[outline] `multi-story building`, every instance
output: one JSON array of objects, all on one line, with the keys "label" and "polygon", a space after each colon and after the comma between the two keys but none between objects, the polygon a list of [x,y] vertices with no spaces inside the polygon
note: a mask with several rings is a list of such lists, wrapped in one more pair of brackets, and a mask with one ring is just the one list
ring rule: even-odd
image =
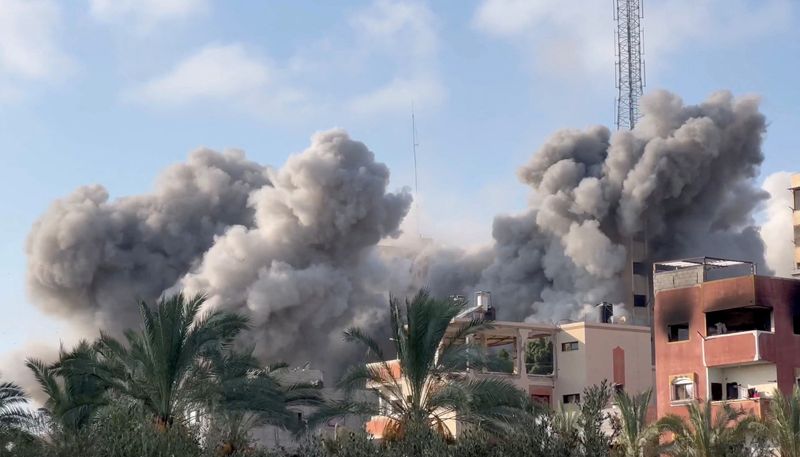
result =
[{"label": "multi-story building", "polygon": [[792,175],[790,190],[792,192],[793,212],[794,253],[794,257],[793,276],[800,278],[800,173]]},{"label": "multi-story building", "polygon": [[622,274],[625,294],[623,302],[629,317],[633,324],[650,326],[652,318],[652,306],[650,280],[650,270],[648,262],[647,244],[643,234],[637,237],[628,238],[625,242],[627,257],[625,269]]},{"label": "multi-story building", "polygon": [[686,403],[694,401],[726,402],[758,416],[762,415],[775,388],[787,394],[800,379],[800,280],[757,275],[754,263],[705,257],[655,263],[653,279],[655,294],[654,327],[657,409],[659,418],[667,414],[686,415]]},{"label": "multi-story building", "polygon": [[[642,392],[652,387],[653,378],[650,327],[627,325],[623,320],[606,319],[609,323],[573,322],[559,324],[493,321],[491,327],[471,337],[498,361],[488,370],[467,370],[464,374],[477,378],[489,376],[508,380],[540,403],[556,408],[578,402],[584,389],[606,380],[619,389],[625,389],[631,392]],[[384,416],[373,416],[366,426],[367,431],[377,438],[381,437],[389,419]],[[487,292],[479,292],[476,301],[480,305],[477,312],[492,315]],[[396,361],[390,363],[391,373],[387,374],[400,382],[405,390],[400,367]],[[453,335],[468,319],[455,319],[447,333]],[[447,425],[456,436],[459,432],[458,420],[450,420]],[[383,385],[370,385],[369,388],[382,389]]]}]

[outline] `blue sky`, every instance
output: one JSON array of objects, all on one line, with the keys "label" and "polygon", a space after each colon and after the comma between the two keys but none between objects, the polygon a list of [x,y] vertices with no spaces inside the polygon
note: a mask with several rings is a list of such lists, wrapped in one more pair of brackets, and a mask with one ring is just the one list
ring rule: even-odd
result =
[{"label": "blue sky", "polygon": [[[0,323],[0,353],[51,333],[54,340],[65,328],[39,313],[26,297],[24,244],[29,227],[53,200],[84,184],[104,184],[114,197],[148,191],[159,171],[201,146],[244,149],[251,159],[279,167],[289,154],[303,150],[312,132],[340,126],[368,145],[392,170],[392,188],[413,184],[410,129],[411,103],[415,105],[419,138],[419,165],[423,234],[471,245],[488,239],[493,215],[523,209],[529,196],[514,174],[550,133],[560,128],[612,123],[614,94],[612,3],[606,0],[539,0],[318,2],[314,1],[96,0],[61,2],[42,0],[0,0],[0,202],[0,312],[12,318]],[[667,89],[697,103],[714,90],[728,89],[737,94],[760,94],[769,122],[762,179],[775,171],[798,169],[800,96],[796,75],[800,72],[800,4],[790,0],[647,0],[645,6],[646,90]]]}]

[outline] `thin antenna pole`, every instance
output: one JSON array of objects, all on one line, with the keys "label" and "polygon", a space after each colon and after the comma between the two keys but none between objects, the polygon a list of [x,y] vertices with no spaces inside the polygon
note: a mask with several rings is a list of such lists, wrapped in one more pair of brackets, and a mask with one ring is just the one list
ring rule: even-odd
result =
[{"label": "thin antenna pole", "polygon": [[417,229],[417,233],[418,237],[421,237],[420,224],[420,208],[418,183],[417,154],[417,147],[418,145],[416,132],[414,104],[412,100],[411,112],[412,128],[412,148],[414,172],[414,203],[416,208],[415,214]]}]

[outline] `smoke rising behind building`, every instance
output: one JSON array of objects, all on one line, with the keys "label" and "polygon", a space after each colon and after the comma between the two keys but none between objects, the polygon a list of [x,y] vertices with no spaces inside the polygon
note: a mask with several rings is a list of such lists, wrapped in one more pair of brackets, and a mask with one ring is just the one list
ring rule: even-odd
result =
[{"label": "smoke rising behind building", "polygon": [[769,195],[754,184],[763,158],[761,146],[766,124],[756,98],[734,98],[729,92],[717,92],[699,105],[685,105],[676,95],[657,91],[642,100],[643,119],[632,132],[610,132],[606,127],[556,131],[519,171],[518,178],[536,193],[535,203],[522,214],[495,217],[492,244],[469,253],[456,247],[412,244],[398,252],[377,247],[400,234],[399,228],[410,207],[411,197],[407,191],[388,192],[389,170],[364,146],[339,129],[316,134],[307,150],[290,157],[280,169],[248,161],[243,153],[202,150],[191,154],[187,162],[165,170],[152,193],[110,201],[102,186],[85,187],[54,203],[32,228],[27,246],[29,288],[34,302],[43,309],[87,328],[105,327],[116,330],[137,324],[136,299],[153,300],[164,292],[180,288],[209,294],[209,305],[246,312],[253,319],[251,342],[265,359],[300,363],[310,359],[328,369],[339,367],[345,355],[340,336],[346,326],[376,324],[385,318],[387,292],[403,294],[425,285],[441,296],[491,289],[500,319],[555,319],[580,317],[588,306],[605,300],[619,304],[624,296],[620,277],[626,262],[626,238],[646,238],[651,260],[699,255],[713,255],[754,260],[765,271],[764,246],[752,215]]}]

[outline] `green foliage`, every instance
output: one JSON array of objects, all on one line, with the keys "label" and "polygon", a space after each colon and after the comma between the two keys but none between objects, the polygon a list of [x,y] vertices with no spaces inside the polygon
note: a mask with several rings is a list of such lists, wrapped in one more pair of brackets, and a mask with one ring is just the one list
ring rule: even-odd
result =
[{"label": "green foliage", "polygon": [[483,320],[475,319],[466,322],[445,338],[450,322],[463,310],[464,302],[434,299],[426,291],[421,291],[411,300],[406,300],[404,306],[395,298],[390,299],[391,337],[399,366],[406,383],[406,390],[392,375],[391,360],[387,357],[378,341],[356,327],[345,332],[346,340],[362,345],[377,362],[367,365],[361,363],[350,368],[341,380],[340,385],[346,395],[365,386],[367,382],[385,386],[374,393],[386,404],[391,406],[388,411],[379,411],[376,403],[348,399],[327,404],[312,419],[312,423],[319,423],[331,417],[352,414],[387,415],[391,420],[387,434],[395,438],[404,436],[408,430],[420,427],[433,429],[450,439],[450,433],[445,421],[457,418],[460,422],[498,431],[508,427],[509,421],[524,402],[525,395],[509,383],[495,378],[472,379],[461,375],[464,366],[479,368],[485,365],[485,358],[477,345],[465,343],[466,338],[488,325]]},{"label": "green foliage", "polygon": [[649,390],[637,395],[631,395],[624,391],[615,393],[615,402],[620,414],[614,421],[614,427],[617,431],[615,443],[615,455],[622,457],[644,457],[653,455],[658,444],[659,432],[657,425],[647,423],[647,415],[653,391]]},{"label": "green foliage", "polygon": [[145,303],[139,304],[144,326],[140,331],[129,330],[125,333],[127,346],[107,335],[102,335],[95,347],[99,356],[99,363],[85,365],[86,374],[99,376],[115,390],[124,396],[138,400],[162,429],[171,427],[176,418],[180,419],[182,413],[200,401],[208,384],[199,365],[205,357],[223,351],[247,325],[246,318],[237,314],[213,311],[201,316],[200,311],[205,300],[203,296],[186,297],[181,293],[161,299],[153,310]]},{"label": "green foliage", "polygon": [[[707,401],[703,404],[691,403],[687,405],[688,421],[679,416],[666,416],[659,421],[660,430],[674,434],[674,441],[662,449],[663,453],[677,457],[751,457],[754,452],[751,448],[752,444],[764,445],[758,436],[763,429],[755,418],[744,413],[728,404],[720,404],[715,415],[711,403]],[[761,452],[760,448],[756,449],[756,453]],[[756,440],[750,441],[754,435]]]},{"label": "green foliage", "polygon": [[44,407],[41,411],[45,415],[50,427],[56,427],[68,433],[74,432],[86,426],[96,415],[101,407],[107,404],[105,393],[110,386],[100,378],[86,373],[80,370],[73,370],[71,367],[97,363],[97,354],[86,341],[81,341],[71,352],[65,352],[62,347],[59,356],[59,360],[52,364],[47,364],[40,360],[29,358],[26,362],[27,367],[32,371],[36,380],[47,397]]},{"label": "green foliage", "polygon": [[11,382],[2,382],[0,385],[0,455],[5,451],[29,439],[29,435],[26,430],[31,426],[32,417],[26,408],[28,401],[28,397],[21,387]]},{"label": "green foliage", "polygon": [[800,390],[796,385],[793,390],[792,395],[788,396],[783,395],[780,391],[776,390],[771,402],[767,418],[767,430],[769,435],[775,443],[782,457],[800,457]]},{"label": "green foliage", "polygon": [[612,391],[607,381],[603,380],[601,384],[588,387],[583,393],[580,405],[579,424],[581,431],[581,442],[585,455],[596,457],[608,456],[610,451],[613,437],[603,431],[603,425],[611,419],[605,411],[610,402]]}]

